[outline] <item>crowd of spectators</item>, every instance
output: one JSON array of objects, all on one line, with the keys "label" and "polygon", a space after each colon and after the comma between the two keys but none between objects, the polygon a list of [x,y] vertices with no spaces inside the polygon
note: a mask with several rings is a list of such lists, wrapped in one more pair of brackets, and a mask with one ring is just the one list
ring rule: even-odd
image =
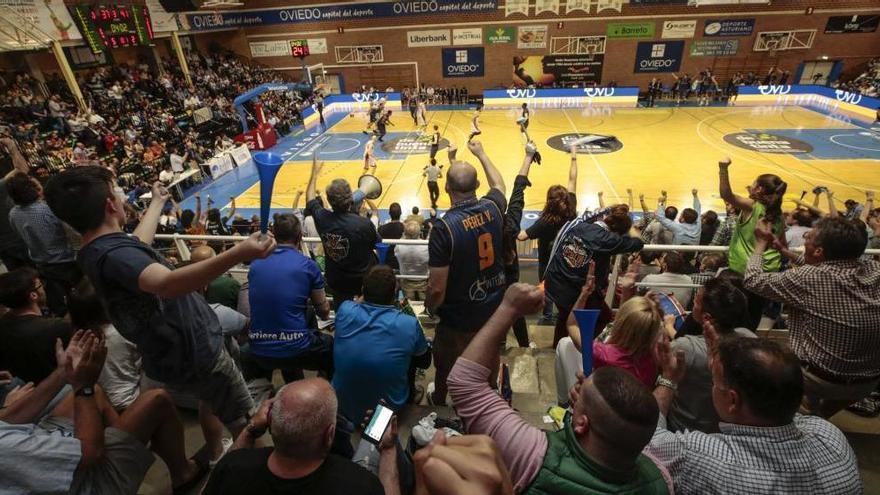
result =
[{"label": "crowd of spectators", "polygon": [[[509,186],[479,140],[470,140],[463,158],[454,144],[448,147],[443,187],[452,207],[439,217],[390,205],[391,220],[379,226],[375,205],[358,197],[344,178],[318,185],[323,163],[313,159],[307,189],[295,196],[292,213],[277,214],[267,234],[255,232],[260,218],[248,219],[210,207],[180,211],[162,180],[137,181],[133,196],[151,192],[149,206],[136,213],[121,183],[122,169],[101,160],[57,171],[46,181],[15,168],[0,183],[0,256],[9,273],[0,274],[0,380],[0,446],[16,455],[0,457],[3,485],[16,493],[136,493],[156,454],[167,464],[174,492],[188,491],[209,475],[205,494],[257,492],[428,494],[503,493],[857,493],[863,490],[857,462],[844,434],[826,419],[845,408],[866,416],[879,415],[880,357],[880,263],[864,250],[880,247],[880,214],[871,192],[840,207],[828,187],[816,187],[812,203],[799,200],[791,211],[783,201],[788,186],[782,177],[764,173],[738,195],[729,181],[730,159],[718,162],[719,192],[727,207],[725,215],[703,210],[697,189],[688,205],[672,205],[664,190],[653,207],[640,195],[641,215],[635,214],[631,189],[626,203],[577,208],[578,153],[573,145],[565,184],[548,188],[546,205],[534,226],[521,230],[522,210],[537,147],[527,144],[516,179]],[[229,94],[261,81],[260,76],[229,58],[191,63],[204,88],[192,93],[128,68],[122,78],[95,76],[110,96],[89,102],[96,114],[151,142],[134,160],[172,145],[159,131],[187,139],[188,132],[159,118],[165,127],[143,126],[167,109],[144,110],[152,95],[228,111]],[[505,372],[499,344],[512,329],[520,347],[531,347],[524,318],[538,313],[554,328],[559,429],[547,433],[523,420],[504,393]],[[452,403],[463,437],[441,430],[412,452],[401,445],[395,418],[377,441],[355,440],[379,402],[396,412],[423,400],[433,407]],[[206,447],[188,460],[177,403],[184,397],[196,403]],[[193,241],[189,259],[155,238],[157,231],[248,236],[237,243]],[[516,240],[537,240],[542,284],[521,283]],[[729,247],[727,254],[645,250],[646,244]],[[425,312],[435,320],[434,339],[428,339],[408,300],[424,299]],[[771,326],[788,329],[789,347],[757,334]],[[72,133],[68,118],[46,120],[59,137]],[[577,318],[585,308],[596,312],[596,328],[581,328]],[[422,391],[415,377],[433,363],[435,379]],[[146,112],[139,127],[117,116],[135,109]],[[248,268],[244,284],[226,274],[233,267]],[[276,369],[287,384],[275,392],[271,384]],[[405,239],[386,254],[376,243]],[[240,88],[227,88],[238,70]]]},{"label": "crowd of spectators", "polygon": [[[234,98],[259,84],[282,81],[278,72],[251,65],[230,54],[216,53],[205,56],[195,53],[187,57],[191,78],[199,83],[189,87],[176,61],[166,59],[150,64],[143,60],[135,65],[120,64],[77,73],[77,80],[88,110],[81,111],[61,78],[54,74],[42,85],[25,73],[18,74],[0,90],[0,142],[19,170],[28,171],[30,167],[45,175],[77,165],[98,165],[110,168],[127,179],[129,188],[142,179],[152,183],[161,172],[178,173],[187,168],[206,167],[207,160],[232,144],[231,138],[241,132],[238,116],[232,105]],[[283,136],[302,120],[302,109],[312,103],[311,96],[293,92],[272,92],[262,97],[266,120]],[[249,114],[249,124],[254,125],[253,116]]]},{"label": "crowd of spectators", "polygon": [[875,98],[880,97],[880,58],[874,58],[867,62],[864,72],[852,79],[847,81],[840,81],[832,83],[832,87],[843,90]]}]

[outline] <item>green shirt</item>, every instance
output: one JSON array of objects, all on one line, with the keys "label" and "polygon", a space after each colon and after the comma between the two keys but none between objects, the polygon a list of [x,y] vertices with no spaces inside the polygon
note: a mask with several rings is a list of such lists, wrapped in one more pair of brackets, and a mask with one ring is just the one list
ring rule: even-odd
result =
[{"label": "green shirt", "polygon": [[[737,273],[744,274],[748,260],[753,252],[756,241],[754,232],[756,224],[766,211],[766,206],[756,201],[750,214],[741,213],[734,230],[730,243],[728,256],[730,269]],[[781,254],[776,250],[769,248],[763,253],[763,272],[778,272],[781,267]],[[782,220],[778,219],[772,226],[773,233],[778,236],[783,230]]]},{"label": "green shirt", "polygon": [[210,304],[217,303],[235,310],[237,310],[238,299],[238,295],[241,285],[238,281],[228,275],[222,275],[211,282],[208,286],[205,297],[206,301]]}]

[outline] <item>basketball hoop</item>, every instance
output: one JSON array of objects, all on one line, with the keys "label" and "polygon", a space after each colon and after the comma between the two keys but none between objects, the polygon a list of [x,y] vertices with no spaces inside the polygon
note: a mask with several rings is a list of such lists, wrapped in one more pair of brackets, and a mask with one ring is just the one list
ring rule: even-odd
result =
[{"label": "basketball hoop", "polygon": [[372,69],[372,64],[375,58],[375,53],[371,52],[373,51],[370,51],[366,52],[364,56],[365,56],[367,62],[368,68]]}]

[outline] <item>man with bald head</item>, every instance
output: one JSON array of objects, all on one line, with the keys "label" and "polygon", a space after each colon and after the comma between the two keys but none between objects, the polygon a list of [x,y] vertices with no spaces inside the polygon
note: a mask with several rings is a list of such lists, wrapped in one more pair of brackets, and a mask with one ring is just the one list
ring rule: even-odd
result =
[{"label": "man with bald head", "polygon": [[495,441],[509,470],[516,493],[554,494],[613,493],[671,494],[671,482],[653,459],[641,453],[651,439],[659,416],[658,406],[650,391],[629,373],[614,367],[601,368],[585,379],[581,378],[571,394],[572,412],[566,415],[564,427],[558,432],[545,432],[525,422],[489,385],[490,372],[498,367],[499,343],[517,318],[540,311],[543,307],[544,291],[529,284],[518,283],[510,286],[497,310],[473,339],[453,368],[448,380],[450,394],[455,408],[470,434],[487,434]]},{"label": "man with bald head", "polygon": [[[228,273],[225,273],[211,281],[206,288],[204,294],[206,301],[210,304],[220,304],[237,311],[238,299],[238,294],[242,285]],[[216,253],[213,248],[208,245],[203,245],[194,248],[191,252],[190,257],[190,262],[194,263],[206,260],[215,257]]]},{"label": "man with bald head", "polygon": [[439,316],[433,347],[436,370],[435,391],[427,397],[434,404],[445,404],[447,391],[446,379],[455,361],[479,329],[500,304],[505,286],[503,252],[503,214],[507,206],[505,185],[502,176],[486,154],[480,142],[471,140],[467,146],[482,164],[490,190],[484,197],[478,198],[476,192],[480,185],[475,166],[455,158],[456,149],[450,146],[449,155],[450,164],[445,188],[450,197],[451,207],[434,225],[429,237],[429,275],[425,306],[431,312]]},{"label": "man with bald head", "polygon": [[[291,383],[281,388],[275,398],[264,402],[245,430],[238,436],[231,450],[216,466],[204,491],[205,495],[242,494],[279,494],[283,493],[333,495],[353,494],[384,495],[383,483],[395,490],[398,486],[395,441],[380,444],[380,466],[379,478],[350,460],[329,453],[336,430],[337,399],[335,392],[326,380],[319,378],[309,378]],[[274,447],[255,448],[255,440],[264,435],[269,430]]]}]

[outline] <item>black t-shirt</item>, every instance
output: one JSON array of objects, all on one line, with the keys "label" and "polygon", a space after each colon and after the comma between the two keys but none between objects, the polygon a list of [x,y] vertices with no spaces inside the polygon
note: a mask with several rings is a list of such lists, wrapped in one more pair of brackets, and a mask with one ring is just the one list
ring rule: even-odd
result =
[{"label": "black t-shirt", "polygon": [[78,263],[95,287],[98,294],[104,301],[114,326],[125,339],[135,344],[142,356],[146,374],[156,380],[171,383],[184,383],[193,379],[199,372],[206,373],[212,369],[221,346],[223,337],[218,319],[201,294],[193,292],[169,299],[163,299],[139,289],[139,277],[142,271],[154,263],[159,263],[170,269],[174,268],[163,256],[136,238],[122,233],[114,233],[98,237],[83,247],[78,256]]},{"label": "black t-shirt", "polygon": [[376,476],[349,460],[330,454],[318,469],[305,477],[293,479],[284,479],[276,476],[267,468],[268,459],[273,449],[268,447],[257,449],[243,449],[232,451],[225,455],[215,467],[203,493],[207,495],[249,495],[253,494],[266,495],[384,495],[384,489]]},{"label": "black t-shirt", "polygon": [[66,346],[72,334],[72,327],[66,320],[55,318],[47,318],[35,315],[16,316],[8,314],[0,318],[0,370],[7,370],[24,381],[38,383],[47,377],[56,369],[55,348],[55,340],[60,337]]},{"label": "black t-shirt", "polygon": [[[571,219],[566,219],[557,224],[547,222],[542,214],[529,228],[526,229],[526,233],[530,239],[538,239],[539,278],[543,280],[544,270],[547,266],[555,239],[559,231],[566,222]],[[576,194],[569,192],[569,200],[572,206],[572,211],[577,211],[576,204]]]},{"label": "black t-shirt", "polygon": [[504,218],[507,200],[498,189],[491,189],[487,195],[479,199],[475,198],[452,207],[434,225],[429,238],[429,267],[449,267],[445,299],[438,312],[442,324],[467,332],[477,331],[485,323],[501,302],[505,286],[503,238]]},{"label": "black t-shirt", "polygon": [[372,222],[368,219],[352,213],[336,213],[325,208],[317,197],[308,203],[308,208],[312,211],[316,227],[321,238],[326,257],[326,281],[330,288],[347,293],[359,293],[361,289],[362,279],[367,270],[377,262],[374,252],[375,245],[380,239]]}]

